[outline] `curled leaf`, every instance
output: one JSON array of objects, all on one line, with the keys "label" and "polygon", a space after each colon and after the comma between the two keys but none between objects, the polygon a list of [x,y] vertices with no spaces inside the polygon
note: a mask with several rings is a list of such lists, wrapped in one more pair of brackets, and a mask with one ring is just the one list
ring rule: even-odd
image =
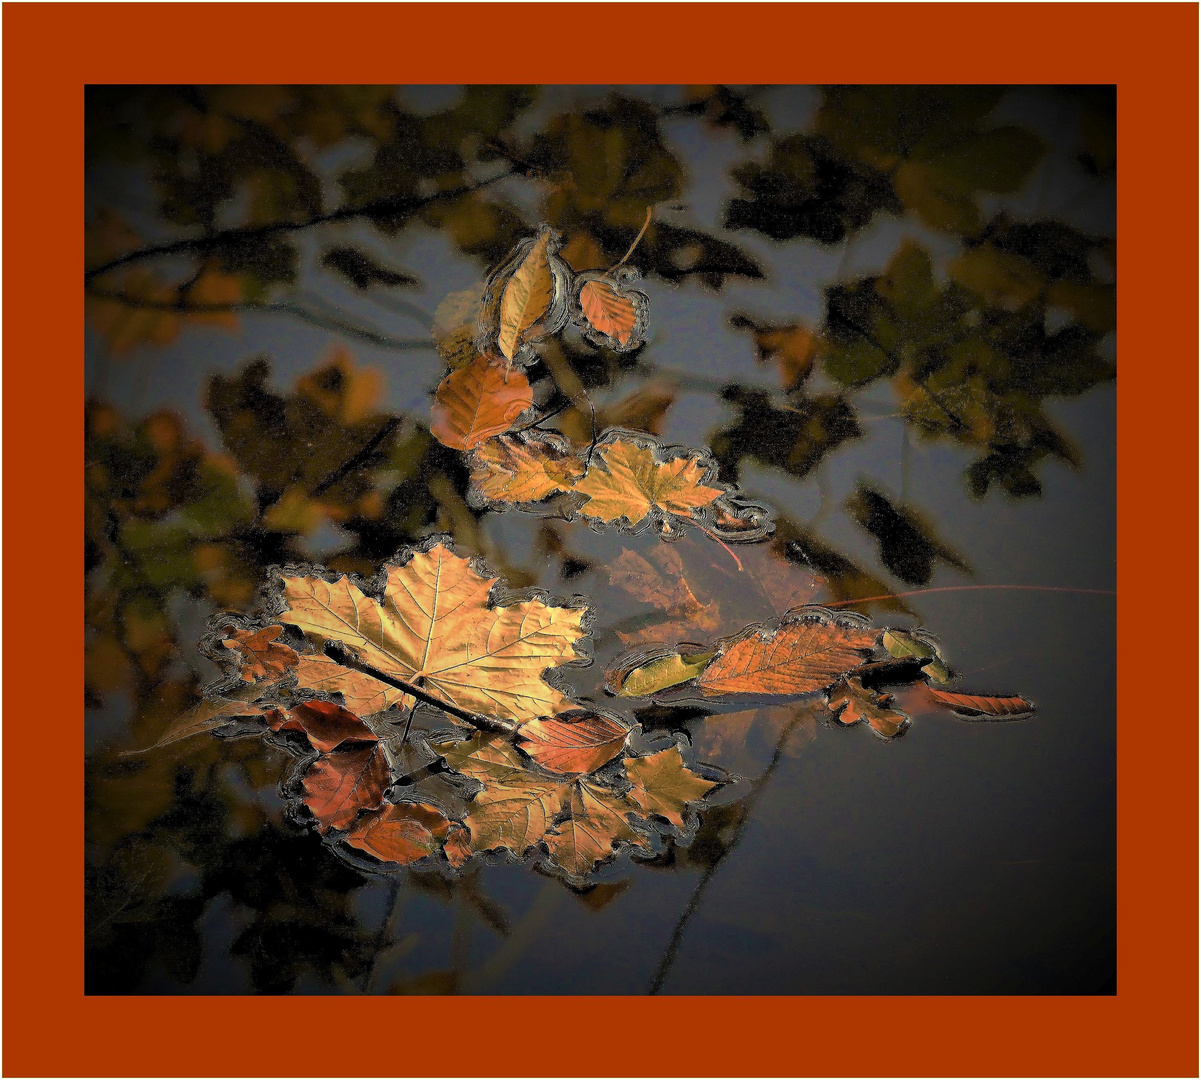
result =
[{"label": "curled leaf", "polygon": [[702,672],[715,654],[714,650],[684,653],[673,650],[638,651],[616,659],[606,671],[605,686],[610,692],[618,696],[633,697],[646,697],[694,679]]},{"label": "curled leaf", "polygon": [[257,630],[242,630],[229,628],[221,645],[242,655],[241,678],[247,682],[279,679],[297,666],[299,655],[289,647],[275,642],[283,630],[283,626],[273,625]]},{"label": "curled leaf", "polygon": [[929,692],[931,698],[937,703],[967,718],[986,720],[1009,720],[1023,718],[1034,712],[1034,704],[1021,696],[995,696],[973,695],[936,690],[931,688]]},{"label": "curled leaf", "polygon": [[912,657],[923,661],[922,668],[929,678],[941,684],[950,681],[952,675],[943,658],[936,642],[931,636],[923,631],[908,631],[888,629],[883,632],[881,643],[890,655],[899,658]]},{"label": "curled leaf", "polygon": [[891,738],[902,733],[908,725],[908,718],[904,713],[890,708],[893,699],[891,694],[878,693],[865,687],[858,678],[844,678],[831,688],[828,704],[838,720],[845,725],[851,725],[865,720],[880,737]]},{"label": "curled leaf", "polygon": [[533,405],[532,389],[525,375],[487,357],[479,357],[463,367],[451,372],[438,386],[431,412],[431,433],[443,444],[457,450],[470,450],[491,437],[507,431],[521,414]]},{"label": "curled leaf", "polygon": [[347,844],[372,856],[382,862],[407,865],[437,853],[450,833],[453,824],[433,805],[421,803],[402,802],[387,805],[372,813],[362,816],[344,839]]},{"label": "curled leaf", "polygon": [[627,729],[614,718],[587,710],[573,710],[555,717],[539,718],[528,722],[521,727],[518,735],[524,751],[541,766],[549,771],[567,775],[592,773],[621,752],[625,744]]},{"label": "curled leaf", "polygon": [[544,225],[537,235],[518,244],[505,262],[490,274],[479,311],[476,345],[481,352],[487,353],[495,350],[509,362],[524,362],[534,358],[527,344],[560,330],[567,317],[569,269],[557,253],[560,245],[559,235]]}]

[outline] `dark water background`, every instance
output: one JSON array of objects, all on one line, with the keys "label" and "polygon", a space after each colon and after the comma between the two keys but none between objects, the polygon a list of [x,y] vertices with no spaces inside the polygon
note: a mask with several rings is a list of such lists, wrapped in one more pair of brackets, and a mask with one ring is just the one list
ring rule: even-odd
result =
[{"label": "dark water background", "polygon": [[[1014,724],[963,724],[948,714],[916,715],[906,737],[885,743],[864,729],[799,724],[781,746],[781,713],[638,716],[689,734],[695,755],[749,779],[706,814],[696,841],[664,866],[616,860],[584,894],[524,865],[482,865],[455,882],[429,871],[375,878],[348,867],[286,816],[277,786],[289,759],[260,741],[198,738],[136,758],[118,752],[150,744],[217,673],[196,645],[212,612],[249,609],[266,566],[300,558],[367,574],[406,543],[450,532],[460,553],[482,553],[510,583],[590,596],[598,609],[594,665],[570,675],[577,694],[600,701],[603,664],[623,650],[612,627],[646,610],[610,584],[606,568],[625,548],[648,554],[660,541],[468,506],[462,456],[429,440],[429,404],[446,365],[429,342],[429,319],[445,294],[470,287],[541,219],[563,231],[569,252],[603,267],[620,259],[653,202],[657,221],[634,257],[653,305],[650,343],[626,358],[568,339],[565,357],[601,413],[649,385],[668,407],[626,411],[622,423],[719,454],[723,477],[777,511],[776,549],[827,578],[826,600],[963,584],[1115,588],[1113,248],[1115,229],[1114,100],[1103,88],[826,91],[814,88],[547,88],[98,88],[88,98],[89,267],[149,245],[189,242],[89,277],[87,553],[87,988],[90,993],[770,993],[1112,993],[1115,988],[1115,658],[1113,597],[1072,591],[952,591],[905,597],[910,614],[861,605],[877,621],[932,629],[967,690],[1023,694],[1038,704],[1035,718]],[[814,372],[791,392],[731,314],[823,335]],[[749,607],[721,549],[693,532],[676,550],[711,586],[731,629],[772,615]],[[395,415],[404,421],[363,469],[316,497],[313,486]],[[847,505],[865,484],[919,525],[868,532]],[[937,387],[948,413],[916,407],[915,378]],[[537,367],[539,400],[555,401],[551,375]],[[269,365],[261,387],[246,372],[258,357]],[[509,173],[471,193],[429,198]]]}]

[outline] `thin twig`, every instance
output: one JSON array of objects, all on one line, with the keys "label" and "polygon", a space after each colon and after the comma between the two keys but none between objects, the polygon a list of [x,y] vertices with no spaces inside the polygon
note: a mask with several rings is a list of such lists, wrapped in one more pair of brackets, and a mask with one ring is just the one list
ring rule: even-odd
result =
[{"label": "thin twig", "polygon": [[402,422],[402,418],[394,417],[388,420],[376,434],[352,457],[325,477],[310,493],[314,496],[320,495],[336,484],[355,468],[366,460],[375,450]]},{"label": "thin twig", "polygon": [[621,260],[609,269],[606,273],[611,273],[622,266],[631,256],[646,232],[651,222],[653,213],[653,206],[648,206],[646,214],[646,218],[642,227],[635,239]]},{"label": "thin twig", "polygon": [[972,585],[934,587],[834,602],[822,603],[822,607],[837,608],[856,604],[929,594],[933,593],[988,590],[1016,590],[1116,596],[1116,590],[1111,590],[1050,586],[1004,584]]}]

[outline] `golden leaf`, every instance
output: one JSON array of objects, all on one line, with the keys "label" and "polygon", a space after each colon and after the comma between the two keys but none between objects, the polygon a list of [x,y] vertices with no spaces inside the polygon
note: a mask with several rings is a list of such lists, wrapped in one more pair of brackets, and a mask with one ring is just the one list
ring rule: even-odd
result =
[{"label": "golden leaf", "polygon": [[[574,643],[584,636],[582,609],[554,607],[536,599],[491,608],[487,597],[497,578],[484,577],[440,542],[426,552],[415,553],[406,565],[389,568],[382,604],[368,597],[345,576],[330,582],[318,577],[282,577],[288,609],[278,617],[321,642],[332,640],[341,643],[362,662],[467,710],[520,721],[557,713],[571,706],[563,694],[542,680],[543,671],[575,659]],[[361,695],[376,681],[365,675]]]},{"label": "golden leaf", "polygon": [[433,750],[445,760],[449,768],[487,785],[505,785],[524,782],[530,776],[527,764],[507,737],[498,734],[478,733],[473,738],[458,742],[431,744]]},{"label": "golden leaf", "polygon": [[512,504],[536,502],[555,494],[570,490],[584,471],[583,465],[568,449],[565,441],[552,434],[532,431],[514,435],[501,435],[477,446],[471,460],[471,482],[476,492],[491,502]]},{"label": "golden leaf", "polygon": [[828,705],[842,724],[849,725],[864,721],[881,737],[890,738],[899,734],[908,726],[908,717],[903,713],[890,708],[893,699],[892,695],[875,692],[863,686],[858,678],[845,678],[840,680],[831,688]]},{"label": "golden leaf", "polygon": [[328,657],[321,655],[301,655],[297,669],[297,686],[329,694],[342,694],[346,709],[360,716],[372,715],[411,701],[404,693],[367,675],[345,668]]},{"label": "golden leaf", "polygon": [[506,848],[519,856],[544,837],[554,818],[561,811],[569,789],[567,784],[542,779],[521,781],[487,788],[477,798],[465,820],[471,834],[471,847],[474,852]]},{"label": "golden leaf", "polygon": [[512,361],[523,338],[546,314],[554,297],[555,280],[550,268],[548,246],[552,234],[544,229],[505,286],[500,302],[500,330],[497,342],[498,349],[507,360]]},{"label": "golden leaf", "polygon": [[788,614],[774,627],[751,627],[725,646],[699,677],[698,685],[706,697],[732,693],[778,694],[800,694],[827,688],[841,675],[863,663],[866,655],[878,643],[880,631],[846,617],[834,619],[822,611],[802,608]]},{"label": "golden leaf", "polygon": [[591,773],[616,756],[625,746],[627,730],[623,725],[604,715],[584,710],[572,710],[559,716],[541,718],[527,722],[518,733],[524,751],[541,766],[549,771],[567,775]]},{"label": "golden leaf", "polygon": [[683,812],[687,804],[699,801],[717,785],[699,776],[684,766],[682,755],[677,747],[671,747],[660,752],[642,758],[628,758],[624,761],[627,775],[633,786],[627,797],[647,813],[660,815],[679,828],[683,828]]},{"label": "golden leaf", "polygon": [[580,510],[583,515],[609,523],[625,518],[632,525],[640,524],[654,509],[688,518],[692,511],[712,504],[724,492],[703,484],[708,470],[704,463],[689,455],[657,462],[652,450],[631,441],[619,438],[598,447],[586,476],[576,484],[575,490],[589,498]]},{"label": "golden leaf", "polygon": [[490,437],[507,431],[521,414],[533,404],[532,392],[527,378],[522,372],[510,369],[490,358],[481,357],[446,376],[438,386],[431,412],[431,433],[442,443],[454,449],[470,450]]},{"label": "golden leaf", "polygon": [[646,841],[631,826],[627,818],[634,808],[609,790],[581,781],[572,786],[571,801],[571,817],[545,838],[552,860],[570,875],[581,877],[589,873],[598,862],[609,857],[615,843],[623,841],[636,846],[646,847]]}]

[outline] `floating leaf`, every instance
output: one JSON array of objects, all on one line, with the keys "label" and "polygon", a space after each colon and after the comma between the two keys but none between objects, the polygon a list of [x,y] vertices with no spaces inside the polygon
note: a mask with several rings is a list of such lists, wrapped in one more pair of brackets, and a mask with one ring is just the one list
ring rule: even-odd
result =
[{"label": "floating leaf", "polygon": [[649,299],[644,292],[629,287],[629,282],[637,279],[637,272],[624,267],[611,276],[593,273],[584,273],[577,276],[579,313],[577,317],[586,336],[595,343],[622,351],[630,351],[644,343],[649,310]]},{"label": "floating leaf", "polygon": [[594,771],[616,756],[624,747],[627,734],[625,726],[609,716],[585,710],[573,710],[559,716],[535,719],[523,725],[518,734],[523,750],[541,766],[549,771],[566,775],[586,774]]},{"label": "floating leaf", "polygon": [[435,806],[422,803],[401,802],[387,805],[376,811],[361,817],[344,839],[347,844],[366,853],[383,862],[407,865],[438,853],[451,830],[452,824]]},{"label": "floating leaf", "polygon": [[1029,701],[1019,696],[993,696],[973,695],[936,690],[931,688],[929,692],[931,698],[939,704],[963,716],[988,720],[1010,720],[1027,716],[1034,711],[1034,705]]},{"label": "floating leaf", "polygon": [[924,631],[908,631],[888,629],[883,632],[881,643],[890,655],[899,658],[911,657],[923,660],[922,668],[929,677],[940,683],[948,682],[952,676],[934,639]]},{"label": "floating leaf", "polygon": [[569,791],[568,784],[540,779],[532,780],[528,778],[518,782],[488,787],[477,798],[464,822],[470,830],[472,851],[480,851],[507,848],[519,856],[544,837],[553,820],[561,811]]},{"label": "floating leaf", "polygon": [[518,267],[506,285],[501,300],[500,320],[501,324],[498,342],[499,351],[509,360],[513,360],[520,340],[547,312],[553,297],[555,284],[549,264],[548,253],[549,231],[543,231],[528,254]]},{"label": "floating leaf", "polygon": [[327,694],[340,694],[348,711],[360,716],[370,716],[402,705],[409,700],[403,692],[360,672],[348,669],[323,655],[300,655],[297,671],[297,686]]},{"label": "floating leaf", "polygon": [[289,647],[275,642],[284,629],[279,625],[273,625],[257,630],[242,630],[230,628],[221,644],[227,649],[240,653],[242,657],[241,678],[247,682],[279,679],[297,666],[299,658],[297,653]]},{"label": "floating leaf", "polygon": [[381,743],[374,741],[350,744],[332,753],[322,755],[310,766],[303,779],[303,801],[314,814],[319,832],[350,827],[361,810],[379,808],[390,779],[389,766]]},{"label": "floating leaf", "polygon": [[[569,706],[566,698],[542,679],[545,670],[577,659],[573,644],[585,636],[583,609],[551,606],[539,598],[489,607],[489,592],[498,579],[482,575],[440,540],[427,551],[416,552],[406,564],[388,568],[382,603],[369,596],[347,578],[282,577],[287,608],[279,617],[319,641],[338,641],[363,662],[464,709],[519,721],[562,712]],[[376,681],[367,675],[354,681],[361,695]],[[328,687],[331,677],[347,678],[320,666]]]},{"label": "floating leaf", "polygon": [[828,706],[842,724],[849,725],[864,721],[881,737],[890,738],[899,734],[908,726],[908,717],[903,713],[889,708],[893,700],[892,695],[879,693],[865,688],[858,678],[844,678],[831,687]]},{"label": "floating leaf", "polygon": [[438,386],[431,412],[431,433],[442,443],[454,449],[470,450],[490,437],[507,431],[521,414],[533,405],[533,397],[529,382],[524,374],[486,357],[481,357],[447,375]]},{"label": "floating leaf", "polygon": [[834,616],[822,609],[801,608],[789,613],[774,626],[751,626],[725,645],[699,677],[698,685],[706,697],[732,693],[776,694],[801,694],[826,688],[844,673],[860,665],[879,640],[880,632],[867,625],[866,621],[848,615]]},{"label": "floating leaf", "polygon": [[657,460],[652,449],[618,435],[597,448],[587,474],[574,489],[588,498],[580,511],[584,516],[611,523],[623,518],[634,527],[656,512],[690,517],[693,511],[710,505],[725,493],[722,489],[706,486],[712,467],[703,457],[686,455]]},{"label": "floating leaf", "polygon": [[683,812],[687,804],[698,802],[717,785],[699,776],[685,767],[678,747],[671,747],[657,753],[641,758],[628,758],[624,761],[627,775],[633,786],[627,797],[649,814],[653,813],[663,817],[678,828],[683,828]]},{"label": "floating leaf", "polygon": [[627,818],[634,808],[614,793],[581,780],[573,785],[571,791],[571,817],[545,838],[553,861],[571,876],[582,877],[589,873],[597,863],[611,856],[615,842],[626,842],[636,846],[646,846],[646,842],[631,826]]},{"label": "floating leaf", "polygon": [[313,748],[322,753],[330,752],[343,743],[349,741],[374,742],[377,738],[370,729],[357,715],[331,702],[321,701],[312,701],[297,705],[286,711],[274,711],[268,718],[269,729],[276,731],[299,731],[306,735]]},{"label": "floating leaf", "polygon": [[531,503],[571,489],[584,472],[584,466],[560,437],[546,432],[529,431],[514,435],[503,435],[478,445],[471,459],[471,480],[475,494],[490,502],[501,504],[518,504]]},{"label": "floating leaf", "polygon": [[433,750],[444,758],[449,768],[488,785],[503,785],[522,781],[529,778],[528,767],[510,740],[506,737],[498,734],[478,733],[470,739],[458,742],[431,744]]},{"label": "floating leaf", "polygon": [[648,696],[696,678],[704,669],[716,653],[712,650],[700,652],[683,653],[675,651],[637,652],[621,657],[614,661],[606,672],[606,688],[617,696],[638,697]]},{"label": "floating leaf", "polygon": [[265,707],[245,702],[228,696],[207,698],[199,702],[172,723],[164,734],[151,746],[142,750],[128,751],[129,754],[142,753],[148,750],[157,749],[225,725],[235,718],[259,716],[271,711],[272,706]]}]

